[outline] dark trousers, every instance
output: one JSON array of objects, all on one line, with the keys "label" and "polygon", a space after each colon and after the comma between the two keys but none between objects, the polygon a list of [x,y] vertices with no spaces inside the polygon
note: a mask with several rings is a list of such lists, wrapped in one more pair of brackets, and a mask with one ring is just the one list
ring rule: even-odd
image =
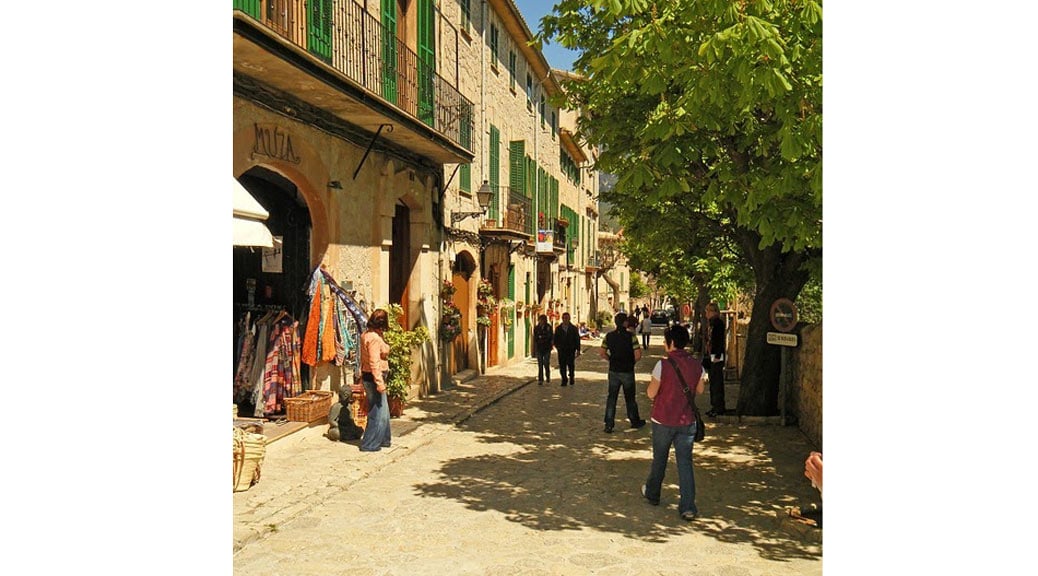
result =
[{"label": "dark trousers", "polygon": [[726,410],[725,399],[724,372],[724,362],[716,362],[711,365],[708,371],[711,409],[716,412],[722,413]]},{"label": "dark trousers", "polygon": [[607,375],[608,385],[606,408],[604,419],[605,424],[611,429],[614,425],[619,392],[622,387],[628,419],[632,425],[640,421],[639,411],[635,396],[635,377],[634,372],[620,372],[608,371]]},{"label": "dark trousers", "polygon": [[642,344],[643,348],[647,348],[649,345],[650,340],[650,336],[651,334],[647,332],[643,332],[645,333],[642,333]]},{"label": "dark trousers", "polygon": [[550,382],[550,358],[551,350],[550,348],[545,352],[537,351],[538,369],[538,382],[546,381]]},{"label": "dark trousers", "polygon": [[567,369],[568,371],[568,380],[571,384],[574,380],[575,360],[575,351],[568,351],[558,350],[559,366],[561,377],[562,385],[567,385]]}]

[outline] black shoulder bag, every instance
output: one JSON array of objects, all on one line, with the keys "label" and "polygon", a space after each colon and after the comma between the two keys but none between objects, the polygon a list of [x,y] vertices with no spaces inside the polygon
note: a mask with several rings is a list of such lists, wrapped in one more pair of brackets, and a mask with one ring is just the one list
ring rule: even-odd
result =
[{"label": "black shoulder bag", "polygon": [[687,384],[679,367],[673,358],[668,358],[668,360],[677,374],[682,386],[683,391],[694,413],[696,421],[696,429],[694,435],[694,442],[701,442],[705,437],[705,424],[694,401],[694,397]]}]

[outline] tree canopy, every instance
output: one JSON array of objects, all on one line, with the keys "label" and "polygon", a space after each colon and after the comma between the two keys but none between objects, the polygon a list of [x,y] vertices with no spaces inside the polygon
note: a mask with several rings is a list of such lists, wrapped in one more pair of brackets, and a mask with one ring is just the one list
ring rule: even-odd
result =
[{"label": "tree canopy", "polygon": [[776,297],[795,298],[811,276],[820,270],[822,239],[822,8],[816,0],[593,0],[561,0],[541,22],[541,39],[549,39],[581,53],[573,67],[580,79],[568,81],[558,104],[580,109],[579,136],[600,150],[595,168],[618,176],[615,187],[604,195],[623,224],[632,265],[655,274],[690,275],[690,281],[701,286],[720,285],[720,274],[738,282],[738,269],[752,270],[755,295],[739,411],[755,415],[776,411],[778,354],[764,343],[766,309]]}]

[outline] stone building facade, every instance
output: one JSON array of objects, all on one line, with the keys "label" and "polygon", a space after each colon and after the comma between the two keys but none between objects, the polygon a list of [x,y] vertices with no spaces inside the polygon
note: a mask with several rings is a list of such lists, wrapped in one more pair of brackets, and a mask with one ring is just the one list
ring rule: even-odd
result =
[{"label": "stone building facade", "polygon": [[[236,315],[258,295],[301,318],[307,306],[306,288],[313,272],[322,267],[367,310],[401,303],[407,327],[426,326],[433,340],[414,353],[412,396],[437,391],[449,376],[462,370],[511,363],[531,354],[530,337],[537,312],[570,313],[576,324],[589,314],[598,231],[598,177],[590,168],[594,153],[577,140],[575,114],[552,108],[548,98],[561,94],[560,80],[539,51],[526,44],[533,36],[512,0],[370,0],[234,0],[233,169],[236,180],[271,214],[267,224],[277,241],[278,271],[268,271],[259,250],[235,247],[234,299]],[[454,302],[462,312],[462,334],[449,342],[438,336],[444,311],[439,296],[445,283],[456,287]],[[306,377],[309,387],[336,390],[348,378],[338,366],[318,363]],[[481,329],[479,299],[484,281],[505,305]],[[486,209],[477,201],[484,183],[493,194]]]},{"label": "stone building facade", "polygon": [[[587,319],[590,311],[592,264],[596,247],[598,179],[590,168],[593,153],[576,138],[576,113],[552,107],[550,98],[562,94],[561,78],[569,74],[552,70],[540,52],[526,44],[534,37],[512,0],[444,2],[441,13],[458,31],[457,67],[460,71],[459,91],[475,105],[475,125],[472,142],[473,162],[444,165],[446,223],[443,274],[451,277],[461,315],[462,333],[446,351],[449,374],[468,368],[509,364],[532,354],[531,334],[538,314],[546,313],[554,324],[567,311],[575,324]],[[478,286],[487,282],[496,301],[507,304],[482,327],[475,321],[480,312]],[[485,185],[492,198],[484,216],[479,216],[478,190]]]}]

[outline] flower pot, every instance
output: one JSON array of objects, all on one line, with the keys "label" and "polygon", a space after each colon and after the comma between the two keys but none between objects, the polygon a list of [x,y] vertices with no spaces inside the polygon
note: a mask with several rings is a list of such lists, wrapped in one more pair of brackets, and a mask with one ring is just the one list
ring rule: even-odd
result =
[{"label": "flower pot", "polygon": [[399,398],[392,397],[388,399],[390,417],[401,417],[405,406],[405,401]]}]

